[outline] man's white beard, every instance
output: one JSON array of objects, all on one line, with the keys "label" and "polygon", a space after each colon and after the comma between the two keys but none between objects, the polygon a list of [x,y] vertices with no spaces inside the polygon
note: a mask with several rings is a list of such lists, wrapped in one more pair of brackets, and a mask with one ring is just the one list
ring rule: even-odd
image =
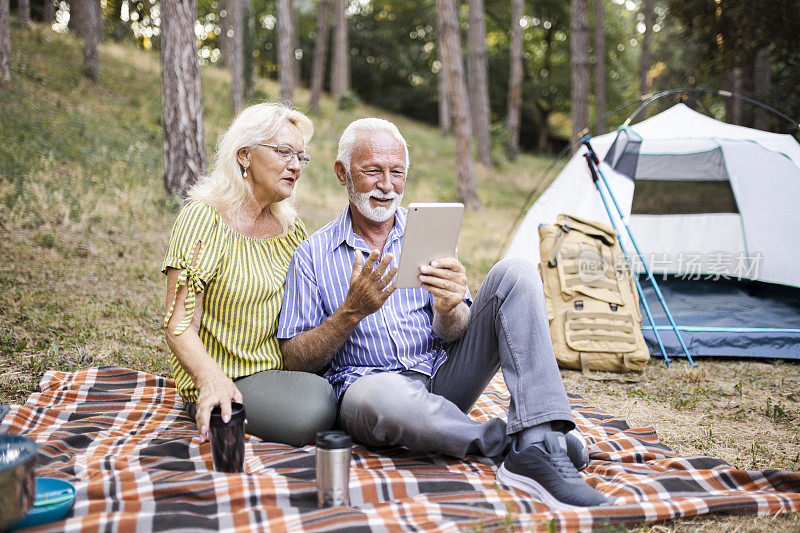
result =
[{"label": "man's white beard", "polygon": [[[377,223],[381,223],[386,221],[393,217],[404,196],[393,191],[386,193],[376,189],[366,193],[356,193],[352,178],[349,172],[346,175],[346,188],[349,200],[363,216],[372,221]],[[373,197],[380,200],[392,200],[392,204],[388,206],[382,206],[372,207],[369,200]]]}]

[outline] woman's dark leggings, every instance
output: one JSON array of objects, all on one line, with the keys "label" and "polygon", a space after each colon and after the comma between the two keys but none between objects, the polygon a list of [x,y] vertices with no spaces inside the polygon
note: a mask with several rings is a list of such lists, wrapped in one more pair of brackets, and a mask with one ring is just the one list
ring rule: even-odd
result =
[{"label": "woman's dark leggings", "polygon": [[[267,441],[281,443],[299,447],[313,442],[317,432],[331,429],[336,419],[337,403],[335,395],[328,381],[317,375],[304,372],[276,370],[269,370],[236,380],[235,383],[242,394],[248,422],[246,432]],[[194,419],[196,412],[195,403],[186,403],[186,412]]]}]

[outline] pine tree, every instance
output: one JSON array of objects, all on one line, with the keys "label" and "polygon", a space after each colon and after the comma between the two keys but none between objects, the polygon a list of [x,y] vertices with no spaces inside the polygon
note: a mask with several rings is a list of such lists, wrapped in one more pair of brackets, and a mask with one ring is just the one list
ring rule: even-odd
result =
[{"label": "pine tree", "polygon": [[196,18],[196,0],[162,0],[161,53],[162,87],[163,164],[165,189],[172,194],[184,199],[187,190],[205,170],[205,164],[201,85],[194,26]]},{"label": "pine tree", "polygon": [[319,5],[315,47],[312,66],[311,85],[311,94],[310,107],[312,111],[318,111],[325,77],[329,28],[329,22],[330,0],[320,0]]},{"label": "pine tree", "polygon": [[348,43],[348,32],[346,16],[346,6],[347,2],[344,0],[335,0],[335,13],[334,17],[335,23],[333,43],[331,82],[331,94],[334,100],[338,101],[342,94],[350,90],[349,44]]},{"label": "pine tree", "polygon": [[480,209],[475,182],[475,172],[471,146],[471,127],[468,115],[468,100],[466,92],[465,79],[462,63],[459,26],[454,0],[437,0],[438,26],[441,37],[442,47],[443,67],[446,71],[450,103],[452,108],[453,125],[456,144],[456,168],[458,187],[458,196],[468,209]]},{"label": "pine tree", "polygon": [[230,10],[229,14],[230,20],[230,26],[233,31],[231,42],[232,53],[231,56],[232,61],[230,70],[232,79],[231,88],[231,101],[234,114],[238,114],[243,107],[244,93],[243,82],[244,84],[244,43],[243,39],[244,25],[243,0],[230,0],[229,3]]},{"label": "pine tree", "polygon": [[519,148],[520,118],[521,114],[522,74],[522,30],[520,22],[523,15],[524,0],[513,0],[513,11],[511,23],[511,43],[508,95],[507,126],[509,138],[508,155],[511,160],[516,159]]},{"label": "pine tree", "polygon": [[100,81],[99,48],[100,34],[102,31],[102,21],[99,17],[100,13],[99,6],[99,0],[71,0],[71,16],[70,20],[74,19],[75,27],[79,36],[84,40],[84,73],[91,80],[96,83]]},{"label": "pine tree", "polygon": [[570,38],[571,42],[572,100],[572,139],[578,139],[588,125],[589,105],[589,84],[590,72],[588,58],[588,0],[571,0],[571,33]]},{"label": "pine tree", "polygon": [[10,82],[10,9],[9,0],[0,0],[0,84],[5,85]]},{"label": "pine tree", "polygon": [[21,24],[26,28],[30,27],[31,17],[31,13],[30,0],[18,0],[17,7],[18,17]]},{"label": "pine tree", "polygon": [[469,7],[469,30],[467,34],[467,75],[472,115],[472,127],[477,143],[477,161],[488,167],[492,167],[491,150],[491,132],[488,84],[488,64],[487,60],[484,6],[483,0],[470,0]]},{"label": "pine tree", "polygon": [[606,111],[605,70],[605,44],[603,22],[604,15],[603,0],[594,0],[595,10],[594,39],[594,50],[596,58],[595,69],[595,86],[596,114],[599,120],[598,127],[600,133],[606,133],[606,120],[602,118]]},{"label": "pine tree", "polygon": [[280,91],[281,99],[290,104],[293,102],[295,75],[293,64],[295,60],[294,51],[292,46],[293,34],[292,26],[293,22],[290,0],[276,0],[277,24],[278,56],[278,71],[280,86]]}]

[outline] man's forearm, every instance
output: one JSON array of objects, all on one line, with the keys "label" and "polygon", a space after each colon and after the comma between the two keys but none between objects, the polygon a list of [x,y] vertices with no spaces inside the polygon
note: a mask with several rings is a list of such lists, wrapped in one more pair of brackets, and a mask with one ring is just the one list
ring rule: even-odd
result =
[{"label": "man's forearm", "polygon": [[299,334],[293,338],[280,341],[285,369],[312,372],[322,368],[337,353],[349,336],[355,329],[361,319],[355,312],[350,311],[343,305],[317,327]]},{"label": "man's forearm", "polygon": [[442,339],[449,342],[461,338],[469,325],[471,313],[471,309],[466,303],[462,302],[446,315],[434,311],[433,328],[433,332]]}]

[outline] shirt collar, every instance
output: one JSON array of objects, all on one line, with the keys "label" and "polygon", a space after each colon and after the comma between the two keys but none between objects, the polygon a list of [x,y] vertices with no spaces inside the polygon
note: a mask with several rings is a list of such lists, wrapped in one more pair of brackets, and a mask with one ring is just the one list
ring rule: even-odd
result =
[{"label": "shirt collar", "polygon": [[[336,220],[335,227],[329,250],[332,251],[345,241],[350,247],[355,249],[357,243],[356,239],[363,241],[357,236],[353,230],[352,221],[349,203]],[[387,238],[387,243],[400,239],[404,233],[407,217],[407,210],[399,206],[394,215],[394,224]]]}]

